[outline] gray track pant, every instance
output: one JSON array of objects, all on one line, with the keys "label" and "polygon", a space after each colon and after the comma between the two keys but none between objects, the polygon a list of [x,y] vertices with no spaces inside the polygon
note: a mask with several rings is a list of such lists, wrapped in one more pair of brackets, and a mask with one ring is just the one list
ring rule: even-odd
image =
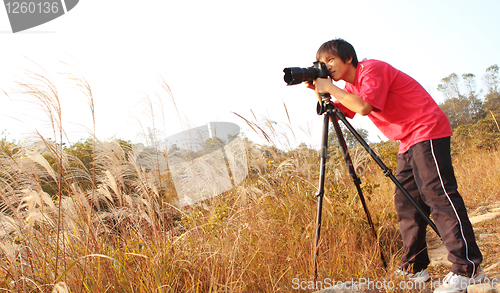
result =
[{"label": "gray track pant", "polygon": [[[450,137],[421,142],[411,147],[406,153],[398,155],[397,173],[396,177],[415,200],[427,214],[431,214],[449,254],[447,259],[453,264],[451,271],[457,274],[471,276],[475,273],[482,260],[482,255],[476,243],[473,229],[468,217],[464,202],[458,191],[450,154]],[[404,246],[404,254],[402,258],[402,268],[412,268],[416,272],[426,268],[430,262],[427,251],[426,238],[426,229],[427,223],[400,190],[396,187],[395,200],[395,205],[398,216],[398,220]]]}]

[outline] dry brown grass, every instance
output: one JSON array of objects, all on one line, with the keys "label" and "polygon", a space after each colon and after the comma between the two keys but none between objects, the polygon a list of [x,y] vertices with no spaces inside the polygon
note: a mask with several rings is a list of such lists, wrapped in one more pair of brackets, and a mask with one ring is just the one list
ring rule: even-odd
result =
[{"label": "dry brown grass", "polygon": [[[217,197],[181,210],[171,205],[175,192],[168,180],[169,172],[159,169],[146,169],[137,163],[138,150],[124,146],[115,141],[102,141],[92,138],[93,168],[85,168],[83,163],[62,148],[60,143],[40,137],[38,141],[19,144],[4,144],[0,153],[0,199],[3,203],[0,215],[0,286],[2,292],[51,292],[56,283],[64,282],[70,292],[289,292],[296,288],[297,282],[312,281],[313,244],[316,209],[316,192],[319,164],[317,151],[304,147],[285,152],[272,147],[261,147],[248,143],[247,148],[250,159],[250,176],[236,188]],[[390,267],[387,272],[382,268],[378,246],[372,237],[361,205],[342,161],[329,160],[319,261],[319,279],[349,280],[353,278],[388,278],[398,260],[401,245],[393,204],[393,185],[363,151],[354,150],[352,156],[362,172],[363,189]],[[466,152],[456,159],[455,166],[462,193],[467,203],[473,207],[499,200],[500,153]],[[260,124],[271,141],[290,141],[270,124]],[[94,110],[90,87],[77,75],[70,75],[89,98],[89,106]],[[59,140],[65,131],[57,118],[53,124]],[[57,183],[57,192],[49,194],[46,187],[50,183]],[[28,96],[41,90],[30,83]],[[56,117],[50,109],[48,118]]]},{"label": "dry brown grass", "polygon": [[460,191],[468,207],[473,208],[490,204],[491,203],[500,201],[500,194],[498,186],[500,181],[500,154],[498,151],[473,149],[463,151],[460,155],[455,156],[454,162],[454,166]]}]

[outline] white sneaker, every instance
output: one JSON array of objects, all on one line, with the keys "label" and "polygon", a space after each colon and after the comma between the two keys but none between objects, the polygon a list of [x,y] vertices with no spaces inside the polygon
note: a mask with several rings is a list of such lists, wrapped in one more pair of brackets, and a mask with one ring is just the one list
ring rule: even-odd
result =
[{"label": "white sneaker", "polygon": [[434,290],[435,293],[463,293],[467,292],[467,287],[470,285],[478,284],[482,282],[482,281],[485,276],[484,270],[480,266],[475,275],[470,278],[465,276],[454,274],[456,273],[450,272],[443,280],[443,284]]},{"label": "white sneaker", "polygon": [[430,277],[428,270],[426,269],[420,271],[415,273],[410,273],[400,269],[399,269],[395,271],[396,278],[397,277],[402,277],[411,281],[414,282],[420,283],[421,282],[426,282]]}]

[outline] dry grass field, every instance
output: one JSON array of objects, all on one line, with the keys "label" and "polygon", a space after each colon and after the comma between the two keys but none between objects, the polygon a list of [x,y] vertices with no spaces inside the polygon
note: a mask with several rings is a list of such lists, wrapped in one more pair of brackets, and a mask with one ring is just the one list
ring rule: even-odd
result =
[{"label": "dry grass field", "polygon": [[[316,191],[318,179],[318,151],[305,147],[284,151],[274,147],[258,146],[246,140],[250,175],[235,188],[209,200],[181,209],[174,205],[175,193],[168,170],[143,168],[137,161],[139,154],[133,145],[117,140],[101,141],[91,137],[79,148],[62,147],[63,129],[56,87],[42,76],[34,75],[37,86],[28,83],[20,84],[21,91],[39,103],[53,126],[55,140],[40,136],[35,141],[17,142],[1,141],[0,150],[0,292],[130,292],[291,292],[301,283],[312,281],[316,208]],[[378,246],[372,236],[357,194],[342,160],[333,155],[328,164],[318,271],[319,279],[347,280],[360,278],[381,279],[390,277],[398,262],[402,246],[393,203],[394,185],[362,150],[352,150],[353,159],[361,177],[363,190],[389,264],[387,272],[381,265]],[[456,173],[464,200],[471,211],[500,201],[500,152],[494,148],[454,150]],[[491,237],[479,242],[484,253],[486,267],[498,262],[500,238]],[[390,167],[394,169],[395,143],[387,143],[373,147]],[[89,106],[93,109],[92,91],[84,79],[75,78],[76,85],[89,97]],[[498,233],[499,221],[485,224],[482,229]],[[86,157],[75,150],[86,150]],[[272,139],[274,131],[267,129],[268,134]],[[157,157],[151,155],[152,166]]]}]

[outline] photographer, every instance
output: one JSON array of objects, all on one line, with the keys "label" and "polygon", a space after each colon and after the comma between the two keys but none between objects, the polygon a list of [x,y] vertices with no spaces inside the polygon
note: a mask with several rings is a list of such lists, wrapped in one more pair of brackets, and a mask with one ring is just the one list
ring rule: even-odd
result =
[{"label": "photographer", "polygon": [[[340,38],[324,43],[318,50],[316,59],[326,64],[331,76],[327,78],[317,78],[309,87],[319,93],[328,93],[337,100],[333,103],[351,119],[356,113],[367,116],[390,140],[400,140],[396,177],[415,200],[427,213],[432,215],[444,243],[449,253],[448,258],[452,263],[451,271],[443,280],[444,284],[434,292],[465,292],[466,284],[470,282],[480,282],[485,275],[481,267],[482,255],[476,243],[473,229],[468,217],[464,202],[457,189],[450,152],[450,138],[452,131],[448,118],[422,86],[411,77],[384,62],[376,60],[369,60],[358,63],[355,51],[351,44]],[[395,197],[395,205],[404,246],[404,252],[398,273],[417,281],[425,281],[429,279],[427,268],[430,262],[427,251],[426,236],[427,223],[400,190],[396,188]],[[331,82],[342,80],[346,82],[345,88],[341,89]]]}]

